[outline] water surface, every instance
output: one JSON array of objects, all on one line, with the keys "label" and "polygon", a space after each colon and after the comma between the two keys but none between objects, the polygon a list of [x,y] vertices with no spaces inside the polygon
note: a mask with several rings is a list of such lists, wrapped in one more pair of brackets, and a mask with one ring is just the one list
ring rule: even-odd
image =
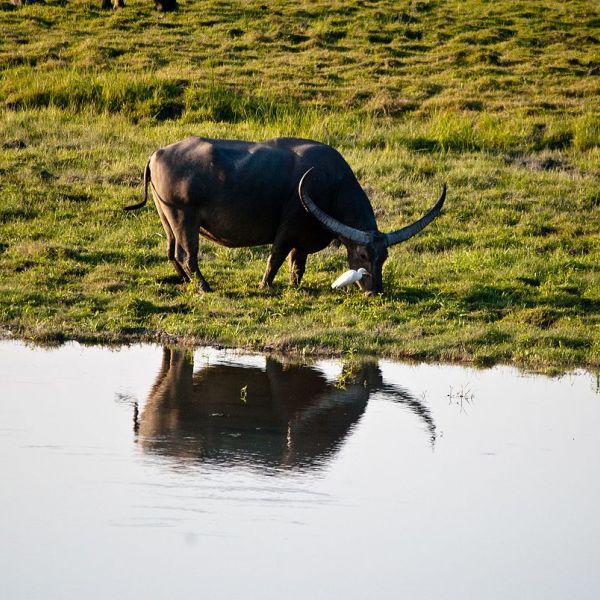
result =
[{"label": "water surface", "polygon": [[213,598],[568,598],[600,598],[600,524],[597,516],[600,497],[600,396],[596,377],[577,372],[558,379],[524,375],[506,366],[480,372],[459,367],[326,361],[304,366],[212,349],[188,351],[143,345],[116,350],[68,345],[45,351],[12,341],[0,343],[0,558],[0,597],[9,599],[74,598],[187,598],[190,594]]}]

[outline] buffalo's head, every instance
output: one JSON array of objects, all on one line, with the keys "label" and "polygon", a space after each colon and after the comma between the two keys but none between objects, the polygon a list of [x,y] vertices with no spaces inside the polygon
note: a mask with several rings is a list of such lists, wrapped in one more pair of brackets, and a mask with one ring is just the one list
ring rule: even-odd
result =
[{"label": "buffalo's head", "polygon": [[382,278],[382,272],[383,264],[388,256],[388,248],[414,236],[430,223],[441,211],[446,195],[446,185],[444,184],[442,192],[435,205],[422,217],[412,224],[390,233],[383,233],[377,230],[364,231],[344,224],[326,213],[317,206],[304,189],[304,185],[306,178],[312,170],[312,167],[302,177],[299,184],[299,195],[304,208],[311,214],[327,229],[341,239],[347,248],[349,265],[351,269],[365,268],[368,273],[359,282],[361,289],[367,293],[378,293],[383,291]]}]

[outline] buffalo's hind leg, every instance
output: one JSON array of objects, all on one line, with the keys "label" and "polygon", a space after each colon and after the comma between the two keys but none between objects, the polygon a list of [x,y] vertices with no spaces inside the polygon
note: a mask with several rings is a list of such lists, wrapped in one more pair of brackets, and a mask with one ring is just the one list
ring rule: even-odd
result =
[{"label": "buffalo's hind leg", "polygon": [[184,218],[181,226],[176,229],[176,247],[175,249],[177,261],[182,265],[185,272],[191,281],[195,281],[202,292],[210,292],[211,288],[199,269],[198,263],[199,241],[199,227],[191,220]]},{"label": "buffalo's hind leg", "polygon": [[154,202],[167,238],[167,255],[170,262],[171,262],[177,273],[184,282],[190,281],[190,279],[181,265],[176,258],[176,239],[170,224],[162,209],[159,201],[157,201],[153,193]]},{"label": "buffalo's hind leg", "polygon": [[295,286],[299,286],[302,280],[305,270],[307,257],[307,253],[294,247],[289,257],[289,276],[291,285]]}]

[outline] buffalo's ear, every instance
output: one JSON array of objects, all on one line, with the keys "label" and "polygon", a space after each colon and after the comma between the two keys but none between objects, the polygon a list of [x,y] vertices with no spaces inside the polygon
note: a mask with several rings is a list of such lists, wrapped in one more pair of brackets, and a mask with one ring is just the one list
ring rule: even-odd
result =
[{"label": "buffalo's ear", "polygon": [[358,245],[357,242],[351,239],[347,238],[343,236],[338,236],[334,239],[337,241],[338,245],[343,245],[346,249],[350,249],[351,247],[354,251]]}]

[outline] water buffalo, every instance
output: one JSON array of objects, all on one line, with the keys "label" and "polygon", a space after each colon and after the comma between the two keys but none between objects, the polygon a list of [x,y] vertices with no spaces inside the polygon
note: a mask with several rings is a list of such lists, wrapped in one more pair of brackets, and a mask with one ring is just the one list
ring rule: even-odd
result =
[{"label": "water buffalo", "polygon": [[203,292],[211,289],[198,267],[199,233],[208,239],[228,247],[242,247],[272,244],[271,254],[260,287],[269,287],[285,258],[289,255],[291,284],[298,285],[304,273],[307,255],[321,250],[337,238],[346,246],[350,269],[365,268],[369,275],[361,279],[360,286],[366,292],[382,292],[382,266],[388,255],[388,248],[415,235],[440,214],[445,198],[446,186],[434,207],[415,223],[390,233],[379,232],[371,204],[347,162],[334,148],[319,142],[293,138],[277,138],[258,143],[234,140],[220,140],[192,137],[157,150],[149,159],[144,172],[144,197],[142,202],[124,208],[131,211],[145,205],[150,183],[155,204],[167,236],[167,254],[179,275],[187,280],[196,281]]},{"label": "water buffalo", "polygon": [[267,357],[264,368],[231,361],[205,364],[195,372],[193,357],[182,349],[165,347],[161,367],[140,413],[136,412],[134,426],[137,441],[146,453],[162,456],[180,465],[198,461],[226,466],[244,464],[261,467],[312,469],[326,464],[336,453],[364,413],[371,395],[379,391],[390,401],[403,404],[417,417],[431,444],[435,441],[436,427],[428,408],[403,389],[384,382],[378,363],[368,362],[344,367],[341,386],[329,381],[320,369],[308,365],[286,364]]}]

